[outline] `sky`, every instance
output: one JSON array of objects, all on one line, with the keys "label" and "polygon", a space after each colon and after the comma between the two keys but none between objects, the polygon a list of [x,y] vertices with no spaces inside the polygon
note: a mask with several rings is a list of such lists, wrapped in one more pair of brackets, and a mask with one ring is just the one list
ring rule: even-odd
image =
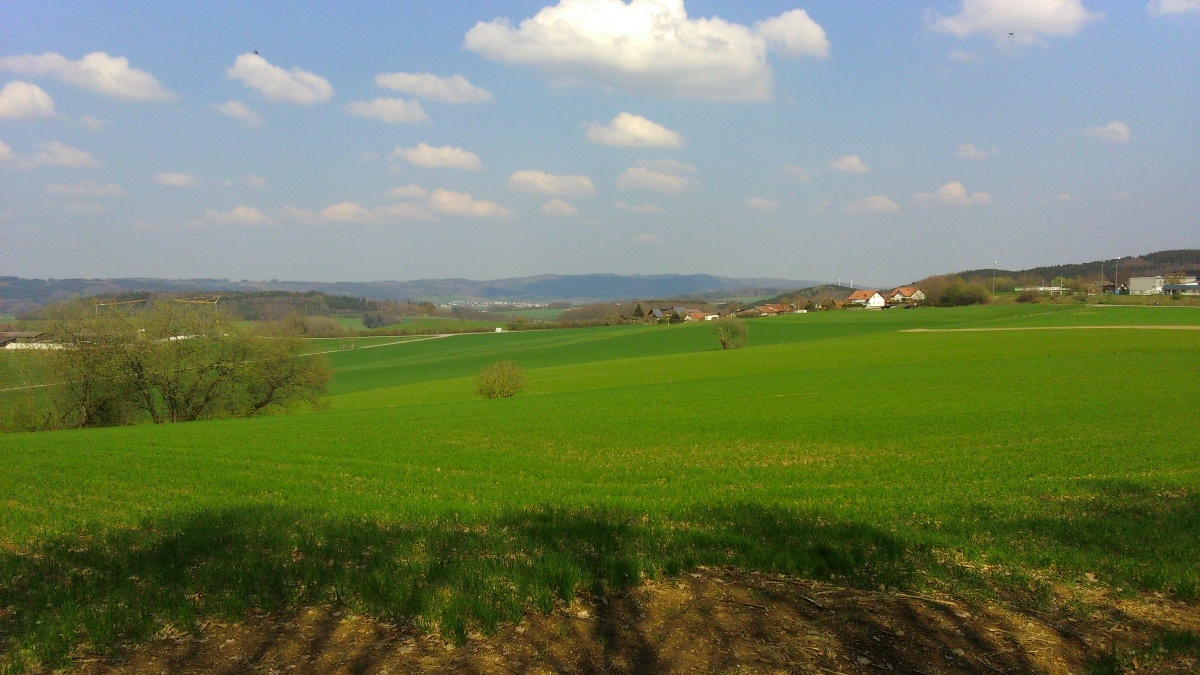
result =
[{"label": "sky", "polygon": [[0,0],[0,275],[46,278],[142,277],[356,281],[597,273],[642,274],[688,273],[894,284],[961,269],[1030,267],[1200,246],[1200,0],[758,0],[611,0],[174,3]]}]

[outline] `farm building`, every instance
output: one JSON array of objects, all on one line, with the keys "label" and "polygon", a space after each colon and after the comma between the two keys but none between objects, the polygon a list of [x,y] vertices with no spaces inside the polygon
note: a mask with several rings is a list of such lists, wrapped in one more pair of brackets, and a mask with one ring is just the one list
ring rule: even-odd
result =
[{"label": "farm building", "polygon": [[910,286],[906,286],[897,288],[885,294],[886,301],[890,304],[896,304],[908,302],[923,302],[926,298],[925,294],[918,288]]},{"label": "farm building", "polygon": [[882,294],[875,290],[864,289],[855,291],[847,298],[846,303],[865,307],[869,309],[879,309],[885,307],[887,302]]},{"label": "farm building", "polygon": [[1155,276],[1153,277],[1131,277],[1128,282],[1128,292],[1132,295],[1156,295],[1174,292],[1175,289],[1169,289],[1168,286],[1197,286],[1197,278],[1193,276],[1175,276],[1171,277]]},{"label": "farm building", "polygon": [[0,332],[0,348],[9,348],[12,344],[16,349],[15,345],[22,344],[26,343],[18,341],[31,341],[35,340],[43,334],[39,332]]},{"label": "farm building", "polygon": [[790,305],[784,304],[765,304],[754,307],[754,310],[759,311],[761,316],[767,316],[789,313],[794,310]]}]

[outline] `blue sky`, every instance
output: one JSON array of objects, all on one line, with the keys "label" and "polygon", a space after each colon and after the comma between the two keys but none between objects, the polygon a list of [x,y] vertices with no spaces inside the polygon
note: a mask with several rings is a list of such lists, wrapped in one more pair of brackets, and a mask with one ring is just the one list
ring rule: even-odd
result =
[{"label": "blue sky", "polygon": [[33,277],[126,276],[370,280],[446,277],[490,278],[548,273],[694,273],[899,283],[934,273],[991,266],[1017,268],[1200,245],[1200,1],[996,0],[861,1],[573,0],[531,2],[183,3],[0,2],[0,274]]}]

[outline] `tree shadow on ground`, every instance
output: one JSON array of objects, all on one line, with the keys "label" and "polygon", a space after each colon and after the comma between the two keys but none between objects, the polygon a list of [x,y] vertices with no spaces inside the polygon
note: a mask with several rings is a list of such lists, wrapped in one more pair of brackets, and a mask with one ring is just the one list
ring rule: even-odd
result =
[{"label": "tree shadow on ground", "polygon": [[[851,588],[912,588],[933,574],[956,584],[961,574],[938,562],[919,533],[897,534],[872,525],[838,522],[780,506],[739,504],[689,509],[663,519],[609,508],[529,508],[478,519],[440,517],[412,523],[386,523],[276,506],[254,505],[149,519],[136,528],[97,529],[53,538],[28,551],[0,551],[0,655],[0,669],[28,664],[58,667],[80,646],[107,656],[169,628],[197,635],[205,618],[231,620],[321,605],[344,607],[391,624],[441,634],[462,645],[471,631],[492,632],[504,624],[516,622],[531,608],[547,612],[583,594],[609,600],[596,607],[602,618],[595,638],[621,661],[652,668],[657,648],[624,629],[631,609],[626,591],[648,578],[676,575],[703,565],[830,581]],[[1046,554],[1013,552],[1012,542],[1024,537],[1043,537],[1054,556],[1079,566],[1115,553],[1126,559],[1113,573],[1133,585],[1171,583],[1170,589],[1187,589],[1188,563],[1157,560],[1153,546],[1163,544],[1181,552],[1196,550],[1200,498],[1184,491],[1172,496],[1120,484],[1104,484],[1101,500],[1050,508],[1038,516],[980,522],[974,534],[989,533],[1008,554],[1042,561]],[[1133,531],[1150,549],[1113,542],[1132,537]]]}]

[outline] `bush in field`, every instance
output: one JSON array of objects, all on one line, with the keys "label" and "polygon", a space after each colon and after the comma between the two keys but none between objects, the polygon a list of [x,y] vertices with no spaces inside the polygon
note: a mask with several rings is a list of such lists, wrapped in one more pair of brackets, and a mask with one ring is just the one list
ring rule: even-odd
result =
[{"label": "bush in field", "polygon": [[62,347],[46,352],[46,367],[55,428],[110,426],[148,421],[158,423],[259,415],[304,403],[315,404],[330,380],[331,374],[322,356],[302,356],[299,341],[264,338],[242,330],[234,316],[211,308],[200,309],[166,301],[143,310],[101,309],[81,304],[57,310],[49,322],[47,337]]},{"label": "bush in field", "polygon": [[728,316],[713,321],[713,330],[720,342],[723,349],[737,349],[745,346],[748,336],[748,329],[745,321],[732,316]]},{"label": "bush in field", "polygon": [[513,397],[524,388],[524,370],[512,361],[501,361],[485,367],[479,374],[477,380],[477,393],[488,399]]},{"label": "bush in field", "polygon": [[1040,302],[1040,294],[1036,291],[1026,291],[1019,294],[1016,298],[1016,302],[1021,303],[1028,303],[1035,304]]}]

